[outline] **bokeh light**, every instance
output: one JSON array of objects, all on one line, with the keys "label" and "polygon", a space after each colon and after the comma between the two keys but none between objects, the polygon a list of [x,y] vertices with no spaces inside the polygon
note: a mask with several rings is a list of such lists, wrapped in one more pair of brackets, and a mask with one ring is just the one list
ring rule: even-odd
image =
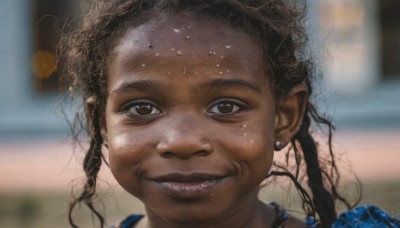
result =
[{"label": "bokeh light", "polygon": [[35,76],[41,79],[44,79],[49,77],[52,75],[56,68],[57,62],[55,55],[49,52],[41,50],[41,51],[36,52],[32,57],[31,64],[32,70]]}]

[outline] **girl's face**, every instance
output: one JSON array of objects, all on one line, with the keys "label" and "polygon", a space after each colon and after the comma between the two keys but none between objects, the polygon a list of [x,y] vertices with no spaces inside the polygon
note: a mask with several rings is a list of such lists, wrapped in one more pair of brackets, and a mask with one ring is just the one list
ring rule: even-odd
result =
[{"label": "girl's face", "polygon": [[217,223],[243,213],[253,213],[252,209],[257,203],[258,185],[266,176],[271,166],[273,155],[275,127],[277,120],[273,95],[265,75],[266,70],[262,60],[262,55],[254,40],[247,35],[221,22],[202,18],[198,20],[188,16],[165,14],[142,25],[128,28],[119,38],[110,55],[108,77],[108,94],[103,136],[108,145],[110,165],[113,174],[122,187],[144,202],[149,219],[183,224],[192,223]]}]

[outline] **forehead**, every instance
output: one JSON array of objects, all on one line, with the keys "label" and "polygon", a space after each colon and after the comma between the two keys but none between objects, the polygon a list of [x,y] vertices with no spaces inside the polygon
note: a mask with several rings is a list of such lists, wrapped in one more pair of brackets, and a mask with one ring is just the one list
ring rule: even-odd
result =
[{"label": "forehead", "polygon": [[128,50],[131,55],[135,53],[140,54],[144,52],[152,51],[155,57],[176,54],[177,56],[184,55],[186,56],[191,55],[202,56],[206,54],[210,56],[217,56],[223,59],[226,55],[233,54],[245,56],[251,56],[260,60],[253,64],[261,63],[262,55],[261,50],[254,39],[248,35],[231,26],[225,21],[204,17],[196,17],[180,14],[176,15],[164,13],[157,16],[145,23],[138,26],[127,26],[127,28],[117,40],[116,44],[110,54],[112,60],[122,54],[126,55]]}]

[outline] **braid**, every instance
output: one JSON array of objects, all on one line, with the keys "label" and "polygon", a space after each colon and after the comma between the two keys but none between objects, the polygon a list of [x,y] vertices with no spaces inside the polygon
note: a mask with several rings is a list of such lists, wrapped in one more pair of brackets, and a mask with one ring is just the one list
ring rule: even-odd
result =
[{"label": "braid", "polygon": [[100,213],[95,209],[92,199],[96,192],[97,175],[100,169],[103,157],[101,149],[103,141],[101,136],[99,122],[99,113],[97,109],[98,105],[95,105],[92,111],[92,119],[91,123],[92,129],[92,137],[91,141],[90,146],[86,154],[84,159],[83,166],[86,176],[86,182],[83,190],[79,197],[74,200],[70,203],[69,212],[69,222],[72,227],[78,227],[74,222],[72,216],[72,212],[77,204],[84,202],[88,207],[95,215],[99,220],[101,227],[104,227],[104,219]]},{"label": "braid", "polygon": [[320,219],[323,226],[327,226],[335,221],[336,217],[335,204],[334,199],[330,192],[324,187],[324,182],[323,173],[319,163],[318,156],[318,152],[316,144],[313,138],[310,134],[309,131],[311,120],[309,115],[305,115],[303,122],[299,131],[296,136],[299,142],[303,152],[304,159],[307,165],[307,169],[306,170],[308,178],[308,184],[313,194],[313,202]]}]

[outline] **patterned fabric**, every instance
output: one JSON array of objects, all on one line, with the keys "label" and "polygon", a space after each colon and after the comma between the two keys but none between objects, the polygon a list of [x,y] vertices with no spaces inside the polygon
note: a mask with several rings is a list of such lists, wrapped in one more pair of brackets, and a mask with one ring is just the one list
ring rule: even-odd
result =
[{"label": "patterned fabric", "polygon": [[[393,217],[381,209],[375,206],[369,205],[364,206],[360,206],[354,209],[341,214],[336,222],[332,224],[331,228],[371,228],[369,227],[378,228],[400,228],[400,220]],[[283,227],[285,223],[289,218],[287,211],[275,203],[271,203],[275,210],[278,215],[278,219],[274,222],[274,227]],[[142,215],[131,215],[123,220],[118,227],[121,228],[133,228],[136,223],[144,216]],[[318,221],[313,217],[307,217],[306,222],[307,227],[312,228],[317,227]]]},{"label": "patterned fabric", "polygon": [[380,228],[400,228],[400,220],[393,217],[381,209],[375,206],[369,205],[364,206],[360,206],[352,210],[346,212],[340,215],[338,219],[331,227],[334,228],[365,228],[369,227]]}]

